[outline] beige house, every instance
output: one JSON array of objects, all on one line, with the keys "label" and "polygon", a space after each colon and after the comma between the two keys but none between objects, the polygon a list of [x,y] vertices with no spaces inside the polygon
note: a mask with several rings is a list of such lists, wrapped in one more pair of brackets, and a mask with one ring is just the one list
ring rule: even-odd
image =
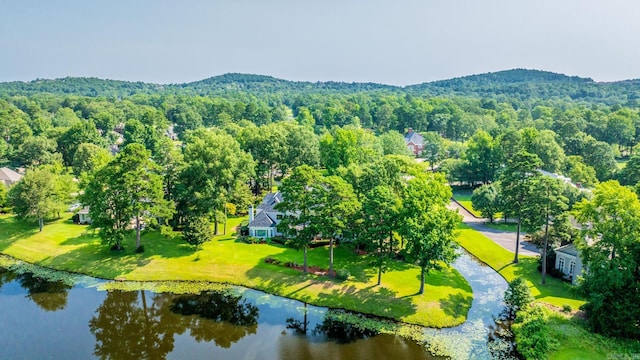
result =
[{"label": "beige house", "polygon": [[4,182],[5,186],[9,186],[17,182],[22,179],[22,175],[6,167],[2,167],[1,169],[0,167],[0,181]]},{"label": "beige house", "polygon": [[572,243],[555,249],[556,257],[555,268],[562,272],[564,274],[564,278],[570,280],[575,285],[577,281],[577,277],[581,275],[585,269],[582,262],[578,249]]}]

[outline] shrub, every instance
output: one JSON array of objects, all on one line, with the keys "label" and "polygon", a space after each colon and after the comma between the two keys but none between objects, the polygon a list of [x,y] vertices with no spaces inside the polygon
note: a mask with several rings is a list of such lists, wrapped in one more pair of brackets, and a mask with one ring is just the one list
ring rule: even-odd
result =
[{"label": "shrub", "polygon": [[266,257],[264,261],[269,264],[280,265],[281,263],[281,261],[277,259],[270,257]]},{"label": "shrub", "polygon": [[350,273],[348,270],[344,269],[338,269],[336,272],[336,278],[339,280],[344,281],[348,279],[350,275]]},{"label": "shrub", "polygon": [[532,306],[526,308],[518,313],[512,326],[515,337],[517,351],[526,359],[546,359],[549,348],[549,328],[547,322],[547,317],[544,309],[540,306]]},{"label": "shrub", "polygon": [[524,279],[519,277],[510,282],[508,288],[505,292],[504,299],[505,304],[507,305],[511,312],[512,317],[519,311],[524,309],[532,303],[534,299]]},{"label": "shrub", "polygon": [[145,249],[144,251],[144,246],[142,245],[140,246],[135,249],[135,253],[144,253]]},{"label": "shrub", "polygon": [[572,307],[570,305],[566,304],[564,304],[562,308],[562,311],[566,313],[570,313],[572,311]]}]

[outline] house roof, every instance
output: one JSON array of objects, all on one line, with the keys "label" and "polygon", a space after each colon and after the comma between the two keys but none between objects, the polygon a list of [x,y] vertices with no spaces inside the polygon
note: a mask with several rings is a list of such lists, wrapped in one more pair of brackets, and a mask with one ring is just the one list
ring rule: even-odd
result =
[{"label": "house roof", "polygon": [[422,144],[424,139],[423,136],[416,132],[412,130],[409,130],[404,136],[405,143]]},{"label": "house roof", "polygon": [[575,247],[574,244],[567,244],[569,245],[562,246],[558,248],[555,249],[555,252],[558,252],[578,257],[578,251]]},{"label": "house roof", "polygon": [[6,167],[2,167],[1,169],[0,167],[0,180],[6,181],[15,182],[19,181],[22,177],[20,174]]},{"label": "house roof", "polygon": [[265,213],[267,212],[262,211],[255,216],[254,220],[250,222],[248,226],[251,227],[275,227],[276,223],[270,216]]},{"label": "house roof", "polygon": [[277,193],[271,193],[267,194],[260,205],[256,208],[263,211],[267,211],[271,212],[276,211],[274,207],[279,203],[283,201],[283,198],[281,193],[279,192],[275,192]]}]

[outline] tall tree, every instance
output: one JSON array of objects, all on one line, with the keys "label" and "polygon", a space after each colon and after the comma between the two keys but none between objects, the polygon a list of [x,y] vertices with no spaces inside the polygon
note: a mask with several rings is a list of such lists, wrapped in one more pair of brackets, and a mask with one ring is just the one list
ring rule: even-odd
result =
[{"label": "tall tree", "polygon": [[66,204],[61,201],[66,198],[60,193],[63,189],[59,185],[58,180],[58,176],[47,169],[43,168],[36,168],[27,171],[23,178],[9,189],[9,199],[17,216],[22,218],[38,220],[39,227],[39,231],[43,231],[44,219],[59,213],[61,207]]},{"label": "tall tree", "polygon": [[489,223],[493,223],[495,215],[498,213],[503,206],[502,201],[501,186],[499,181],[489,184],[485,184],[473,191],[471,199],[473,208],[481,213],[482,217],[489,218]]},{"label": "tall tree", "polygon": [[283,180],[280,189],[283,197],[283,201],[276,205],[276,209],[285,214],[279,225],[279,230],[283,232],[290,240],[295,248],[302,249],[304,253],[303,270],[307,274],[307,252],[312,240],[317,236],[320,231],[314,207],[313,185],[316,184],[321,176],[319,172],[313,168],[307,165],[296,167],[290,176]]},{"label": "tall tree", "polygon": [[640,329],[637,324],[640,317],[640,309],[637,305],[640,301],[640,294],[637,290],[640,286],[640,203],[635,193],[614,181],[608,181],[596,185],[593,198],[576,204],[574,213],[577,220],[582,226],[582,235],[577,241],[577,246],[588,271],[583,274],[583,281],[580,287],[587,300],[584,307],[590,327],[595,331],[608,335],[640,339]]},{"label": "tall tree", "polygon": [[529,198],[532,194],[532,179],[542,175],[536,169],[542,164],[537,155],[521,150],[514,155],[508,162],[506,167],[503,172],[500,179],[502,186],[505,212],[517,216],[517,224],[516,241],[514,263],[518,263],[518,257],[523,210]]},{"label": "tall tree", "polygon": [[337,176],[331,176],[325,177],[321,176],[317,178],[317,183],[313,184],[312,199],[314,203],[313,210],[316,214],[314,220],[319,222],[318,227],[319,231],[324,237],[328,237],[330,241],[329,250],[329,276],[333,278],[334,253],[334,244],[336,239],[340,238],[345,230],[349,225],[348,221],[359,209],[361,205],[356,196],[351,185],[341,178]]},{"label": "tall tree", "polygon": [[458,245],[455,241],[455,230],[458,226],[461,218],[459,214],[439,204],[431,208],[428,214],[422,214],[422,216],[414,217],[408,219],[404,227],[406,229],[403,235],[406,239],[408,257],[420,267],[421,273],[419,294],[424,294],[424,288],[425,276],[432,270],[440,270],[444,264],[450,264],[457,256],[456,250]]},{"label": "tall tree", "polygon": [[401,220],[402,208],[401,198],[387,185],[378,185],[364,195],[362,207],[363,216],[362,231],[361,236],[369,246],[368,247],[377,253],[378,280],[377,285],[381,285],[381,279],[384,268],[385,261],[388,257],[392,248],[394,232],[399,230],[399,225]]},{"label": "tall tree", "polygon": [[214,218],[214,232],[218,234],[218,223],[223,206],[231,197],[231,191],[241,184],[247,186],[248,179],[254,176],[254,163],[251,155],[241,150],[237,141],[229,135],[204,129],[189,132],[185,137],[184,157],[186,164],[180,175],[180,181],[179,200],[181,209],[190,215],[208,214]]},{"label": "tall tree", "polygon": [[141,229],[143,222],[147,225],[155,224],[159,218],[165,221],[173,214],[173,204],[164,199],[162,178],[159,174],[160,169],[151,159],[151,154],[140,144],[134,143],[128,145],[117,155],[115,159],[98,171],[89,183],[83,196],[83,203],[90,207],[89,213],[92,220],[92,226],[99,228],[102,239],[106,242],[114,245],[114,249],[121,250],[122,242],[128,232],[130,221],[135,220],[136,250],[141,250],[140,243]]},{"label": "tall tree", "polygon": [[542,176],[532,180],[531,194],[528,198],[522,210],[522,225],[525,230],[529,232],[534,232],[544,225],[544,236],[542,252],[542,284],[546,284],[547,266],[548,240],[549,228],[553,220],[568,208],[568,200],[563,194],[563,188],[565,184],[560,180],[546,176]]}]

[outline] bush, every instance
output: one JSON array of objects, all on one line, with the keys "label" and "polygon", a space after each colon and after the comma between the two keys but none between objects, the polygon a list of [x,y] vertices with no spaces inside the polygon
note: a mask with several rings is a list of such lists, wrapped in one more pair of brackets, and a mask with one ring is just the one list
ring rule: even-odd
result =
[{"label": "bush", "polygon": [[572,311],[572,307],[570,305],[566,304],[564,304],[562,308],[562,311],[566,313],[570,313]]},{"label": "bush", "polygon": [[144,253],[145,249],[144,251],[144,246],[142,245],[140,246],[135,249],[135,253]]},{"label": "bush", "polygon": [[532,303],[534,299],[524,279],[519,277],[510,282],[508,288],[505,292],[504,299],[505,304],[507,305],[511,312],[511,317],[513,317],[517,312],[526,308]]},{"label": "bush", "polygon": [[512,327],[515,337],[517,351],[526,359],[546,359],[549,349],[549,328],[547,322],[547,317],[542,306],[531,306],[519,312]]},{"label": "bush", "polygon": [[281,264],[281,261],[277,259],[270,257],[266,257],[264,261],[268,264],[279,265]]},{"label": "bush", "polygon": [[282,245],[286,245],[287,240],[285,237],[281,236],[275,236],[271,238],[271,240],[273,243],[277,243]]},{"label": "bush", "polygon": [[350,275],[350,273],[348,270],[344,269],[338,269],[336,272],[336,278],[339,280],[344,281],[348,279]]}]

